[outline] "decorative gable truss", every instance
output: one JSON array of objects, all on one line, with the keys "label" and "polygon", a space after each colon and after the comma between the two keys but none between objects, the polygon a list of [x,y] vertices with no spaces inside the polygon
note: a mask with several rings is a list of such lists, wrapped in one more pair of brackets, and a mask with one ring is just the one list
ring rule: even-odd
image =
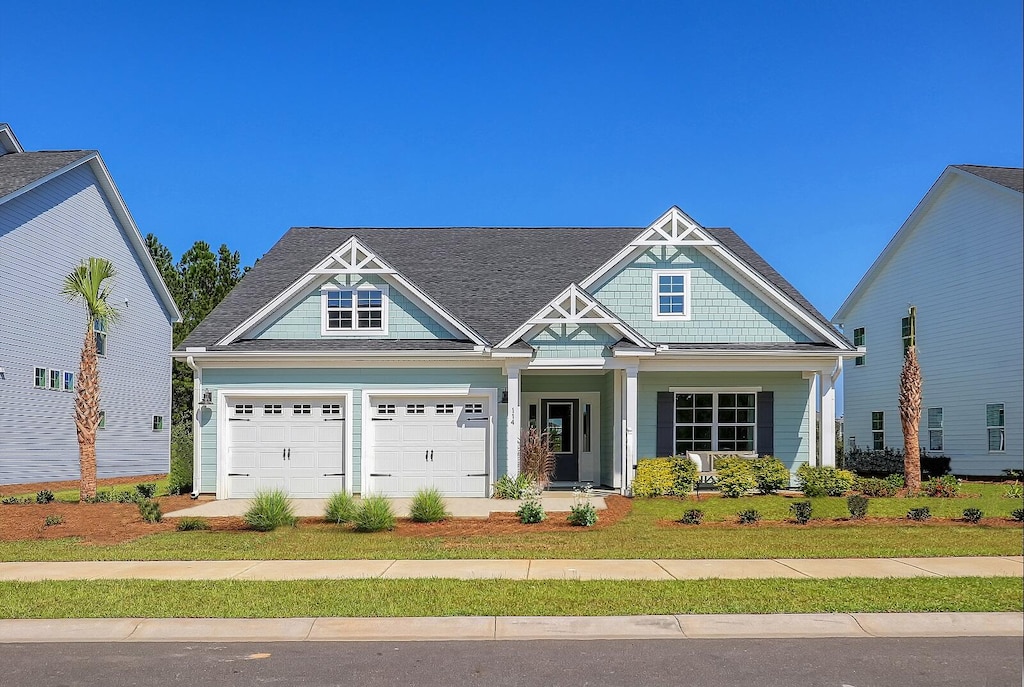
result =
[{"label": "decorative gable truss", "polygon": [[333,276],[344,275],[381,275],[384,280],[401,291],[407,297],[453,332],[460,334],[482,347],[487,342],[476,332],[419,289],[383,259],[363,244],[355,235],[340,246],[286,289],[217,342],[218,346],[228,345],[240,339],[289,307]]},{"label": "decorative gable truss", "polygon": [[673,206],[654,222],[626,247],[580,283],[581,288],[588,289],[604,284],[628,264],[646,251],[656,247],[677,248],[688,246],[696,247],[732,275],[767,298],[780,314],[810,337],[831,343],[842,349],[853,350],[848,343],[834,329],[825,326],[800,305],[794,302],[776,286],[719,242],[704,228],[677,207]]},{"label": "decorative gable truss", "polygon": [[574,325],[578,326],[595,325],[613,336],[625,339],[642,348],[655,349],[654,345],[612,313],[583,288],[573,282],[570,286],[495,347],[499,349],[511,346],[520,340],[530,338],[538,332],[552,325]]}]

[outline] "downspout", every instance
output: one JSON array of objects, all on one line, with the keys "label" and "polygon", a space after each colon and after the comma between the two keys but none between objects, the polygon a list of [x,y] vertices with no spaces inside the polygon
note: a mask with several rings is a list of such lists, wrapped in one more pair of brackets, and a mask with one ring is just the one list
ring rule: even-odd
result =
[{"label": "downspout", "polygon": [[200,489],[201,457],[200,450],[201,442],[199,418],[202,389],[201,377],[198,367],[195,363],[194,356],[186,356],[186,363],[193,372],[193,407],[194,411],[192,415],[193,427],[193,489],[190,495],[193,500],[198,498]]}]

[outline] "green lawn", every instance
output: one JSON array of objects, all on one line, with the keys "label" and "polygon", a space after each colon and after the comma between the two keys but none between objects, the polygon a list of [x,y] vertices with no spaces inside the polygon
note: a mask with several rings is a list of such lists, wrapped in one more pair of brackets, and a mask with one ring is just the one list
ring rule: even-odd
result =
[{"label": "green lawn", "polygon": [[662,582],[640,581],[371,580],[262,582],[258,581],[168,581],[121,580],[0,583],[0,618],[187,617],[459,616],[482,615],[619,615],[648,614],[991,611],[1021,611],[1024,604],[1019,578],[956,578],[877,579],[847,578],[828,580],[701,580]]},{"label": "green lawn", "polygon": [[[699,502],[670,499],[636,499],[631,513],[619,523],[603,529],[495,536],[400,536],[390,533],[358,534],[341,527],[281,529],[275,532],[175,532],[156,534],[118,545],[86,545],[70,539],[38,541],[0,542],[0,560],[16,561],[51,560],[367,559],[564,558],[770,558],[1021,555],[1023,550],[1021,526],[917,523],[809,525],[801,526],[782,520],[789,517],[789,505],[796,499],[775,496],[731,499],[704,496]],[[947,499],[872,499],[868,515],[904,515],[909,508],[927,505],[937,517],[957,518],[965,507],[979,507],[988,515],[1005,516],[1022,501],[1002,498],[1000,485],[971,485],[971,490],[985,493],[977,498]],[[844,498],[814,498],[815,517],[842,517],[846,515]],[[726,525],[714,521],[734,520],[736,511],[755,507],[770,521],[753,526]],[[704,508],[708,522],[700,526],[684,526],[671,523],[687,508]],[[0,521],[18,507],[0,508]]]},{"label": "green lawn", "polygon": [[[168,477],[156,480],[112,486],[99,486],[98,492],[110,491],[119,492],[125,491],[134,493],[136,484],[149,483],[156,484],[156,493],[160,495],[166,494],[169,482]],[[80,499],[80,493],[79,489],[70,489],[68,490],[61,490],[53,492],[55,501],[69,503],[77,503]],[[16,498],[25,499],[26,498],[34,500],[36,496],[37,492],[25,492],[17,494],[13,494]]]}]

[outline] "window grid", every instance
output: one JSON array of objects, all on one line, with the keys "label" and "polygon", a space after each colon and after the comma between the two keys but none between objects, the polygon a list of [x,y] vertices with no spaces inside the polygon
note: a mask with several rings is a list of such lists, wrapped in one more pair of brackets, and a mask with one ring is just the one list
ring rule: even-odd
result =
[{"label": "window grid", "polygon": [[675,395],[675,444],[678,455],[689,451],[723,451],[752,452],[756,450],[756,392],[682,392]]},{"label": "window grid", "polygon": [[690,315],[690,284],[689,273],[685,271],[675,271],[671,272],[655,272],[653,276],[654,318],[659,319],[688,319]]},{"label": "window grid", "polygon": [[939,451],[943,450],[943,408],[927,408],[927,419],[929,446],[929,451]]},{"label": "window grid", "polygon": [[343,289],[327,291],[326,296],[326,329],[334,331],[356,331],[363,330],[378,331],[383,329],[383,292],[379,289]]},{"label": "window grid", "polygon": [[62,387],[62,374],[60,370],[51,370],[49,372],[49,383],[48,388],[51,390],[60,390]]},{"label": "window grid", "polygon": [[293,404],[293,415],[311,415],[311,404]]},{"label": "window grid", "polygon": [[234,407],[234,413],[237,415],[252,415],[254,412],[254,406],[251,404],[236,404]]},{"label": "window grid", "polygon": [[[859,328],[855,328],[853,334],[853,342],[856,347],[865,346],[865,330],[864,326]],[[855,358],[855,366],[863,366],[865,363],[865,356],[859,356]]]},{"label": "window grid", "polygon": [[322,413],[325,415],[341,415],[341,408],[340,404],[322,404]]},{"label": "window grid", "polygon": [[47,384],[47,372],[46,368],[38,367],[34,367],[34,387],[37,388],[45,389]]},{"label": "window grid", "polygon": [[264,404],[263,409],[265,415],[281,415],[283,412],[283,408],[281,404]]},{"label": "window grid", "polygon": [[152,427],[153,431],[159,431],[163,430],[163,416],[155,415],[153,417]]},{"label": "window grid", "polygon": [[106,355],[107,349],[107,335],[105,323],[99,319],[95,319],[93,325],[94,336],[96,347],[97,355],[102,357]]},{"label": "window grid", "polygon": [[483,414],[483,403],[467,403],[465,406],[465,412],[468,414]]},{"label": "window grid", "polygon": [[392,415],[396,414],[396,406],[393,404],[377,404],[377,413],[381,415]]},{"label": "window grid", "polygon": [[406,407],[407,414],[425,414],[425,406],[422,404],[408,404]]},{"label": "window grid", "polygon": [[916,345],[916,307],[911,307],[909,311],[909,315],[901,319],[901,334],[903,345],[903,351],[905,356],[910,347]]},{"label": "window grid", "polygon": [[435,407],[436,414],[443,415],[449,415],[454,414],[454,404],[437,404]]},{"label": "window grid", "polygon": [[1004,404],[986,404],[986,423],[988,439],[988,452],[1000,452],[1005,451],[1005,419]]},{"label": "window grid", "polygon": [[99,414],[98,429],[105,429],[106,421],[105,411],[100,409]]},{"label": "window grid", "polygon": [[75,383],[75,373],[71,372],[64,372],[63,379],[63,390],[67,392],[73,392]]},{"label": "window grid", "polygon": [[884,411],[874,411],[871,413],[872,433],[872,446],[873,450],[884,450]]}]

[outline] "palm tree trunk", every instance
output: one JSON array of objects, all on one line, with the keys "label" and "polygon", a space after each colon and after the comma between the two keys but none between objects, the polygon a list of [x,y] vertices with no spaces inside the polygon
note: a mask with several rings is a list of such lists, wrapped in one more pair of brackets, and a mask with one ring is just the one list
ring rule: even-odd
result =
[{"label": "palm tree trunk", "polygon": [[922,386],[921,373],[917,358],[916,347],[912,345],[907,349],[900,377],[899,410],[904,439],[904,451],[905,483],[910,494],[919,491],[921,484],[921,474],[919,434],[922,394]]},{"label": "palm tree trunk", "polygon": [[80,501],[96,497],[96,435],[99,423],[99,382],[97,352],[92,319],[89,320],[81,355],[80,368],[76,384],[75,421],[79,446],[81,479],[80,486]]}]

